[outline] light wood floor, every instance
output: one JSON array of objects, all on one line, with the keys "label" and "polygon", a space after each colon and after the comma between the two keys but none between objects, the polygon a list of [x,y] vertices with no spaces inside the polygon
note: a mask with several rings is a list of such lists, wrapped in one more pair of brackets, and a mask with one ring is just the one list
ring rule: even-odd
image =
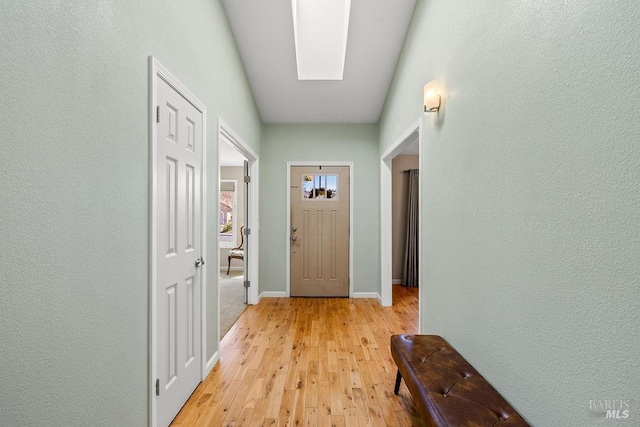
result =
[{"label": "light wood floor", "polygon": [[200,384],[173,422],[173,426],[400,426],[422,425],[409,394],[403,383],[399,397],[393,394],[396,368],[389,351],[389,337],[396,333],[417,333],[418,313],[417,289],[409,289],[393,285],[394,307],[383,307],[374,299],[284,298],[265,298],[257,305],[248,307],[221,343],[220,360],[205,381]]}]

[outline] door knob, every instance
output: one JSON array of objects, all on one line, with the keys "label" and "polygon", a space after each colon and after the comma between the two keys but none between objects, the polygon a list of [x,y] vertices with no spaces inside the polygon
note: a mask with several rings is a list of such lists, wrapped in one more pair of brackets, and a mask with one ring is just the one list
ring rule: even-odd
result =
[{"label": "door knob", "polygon": [[298,240],[297,236],[293,235],[292,237],[291,235],[291,240],[295,242],[296,241]]},{"label": "door knob", "polygon": [[297,230],[297,227],[293,226],[292,228],[291,226],[291,231],[294,232],[298,231]]},{"label": "door knob", "polygon": [[198,258],[197,258],[195,262],[195,267],[198,268],[205,264],[205,262],[202,257]]}]

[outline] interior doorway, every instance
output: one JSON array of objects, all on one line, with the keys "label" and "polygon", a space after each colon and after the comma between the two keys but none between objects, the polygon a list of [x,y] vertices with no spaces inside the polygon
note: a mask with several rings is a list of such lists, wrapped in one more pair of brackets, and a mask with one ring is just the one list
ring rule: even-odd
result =
[{"label": "interior doorway", "polygon": [[220,337],[223,338],[247,306],[247,298],[248,288],[244,287],[245,276],[244,261],[245,257],[244,232],[246,225],[245,207],[244,164],[245,158],[236,150],[225,142],[220,143],[220,164],[219,173],[220,179],[218,229],[219,261],[220,327]]},{"label": "interior doorway", "polygon": [[[419,169],[422,163],[422,117],[402,134],[384,153],[381,157],[381,302],[383,306],[391,306],[393,302],[393,289],[394,283],[402,282],[402,269],[406,240],[401,234],[406,232],[401,229],[398,223],[399,216],[406,214],[406,210],[396,204],[405,202],[407,196],[400,193],[405,189],[406,180],[404,172],[413,169]],[[422,204],[418,196],[417,223],[417,260],[421,260],[422,248]],[[419,308],[422,300],[422,279],[418,263],[416,284],[418,284],[417,296]],[[418,324],[421,328],[421,310],[419,310]]]},{"label": "interior doorway", "polygon": [[419,170],[419,156],[417,152],[417,135],[415,143],[402,153],[392,159],[392,284],[408,287],[413,287],[418,285],[416,278],[419,274],[419,268],[417,256],[417,205]]},{"label": "interior doorway", "polygon": [[219,120],[218,157],[219,178],[217,231],[219,252],[218,269],[218,304],[219,336],[221,340],[231,328],[248,304],[257,304],[258,240],[258,157],[229,127],[223,120]]}]

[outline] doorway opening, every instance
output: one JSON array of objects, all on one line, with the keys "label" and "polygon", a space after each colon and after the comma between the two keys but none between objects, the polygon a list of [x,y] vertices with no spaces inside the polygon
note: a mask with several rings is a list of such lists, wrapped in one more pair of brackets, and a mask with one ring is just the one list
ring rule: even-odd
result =
[{"label": "doorway opening", "polygon": [[219,148],[219,177],[220,175],[218,230],[219,261],[220,329],[220,337],[223,338],[242,313],[246,307],[248,290],[244,285],[245,278],[244,259],[244,237],[243,233],[246,226],[245,202],[244,167],[245,157],[232,146],[225,141],[221,141]]},{"label": "doorway opening", "polygon": [[[417,214],[414,210],[413,215],[408,215],[409,187],[409,176],[415,174],[410,170],[418,170],[414,173],[419,177],[419,171],[422,160],[422,119],[420,119],[402,134],[385,152],[381,157],[381,302],[383,306],[391,306],[393,302],[394,287],[410,284],[418,284],[416,294],[418,306],[420,307],[422,299],[422,280],[420,267],[422,235],[422,205],[419,197],[417,197]],[[421,312],[419,308],[418,325],[421,329]],[[407,229],[411,222],[416,230],[409,229],[410,238]],[[415,258],[407,258],[407,251]],[[417,178],[414,185],[421,180]],[[417,256],[413,249],[417,249]],[[409,269],[409,277],[406,276]],[[411,274],[415,275],[412,279]]]},{"label": "doorway opening", "polygon": [[220,340],[225,336],[248,305],[257,303],[258,241],[258,187],[258,157],[221,118],[219,124],[218,164],[219,174],[217,231],[219,252],[218,269],[218,307],[219,335]]}]

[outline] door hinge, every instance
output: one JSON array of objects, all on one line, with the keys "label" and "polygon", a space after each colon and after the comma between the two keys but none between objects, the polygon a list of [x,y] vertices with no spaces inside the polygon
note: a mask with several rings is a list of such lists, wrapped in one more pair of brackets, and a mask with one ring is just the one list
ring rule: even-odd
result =
[{"label": "door hinge", "polygon": [[160,123],[160,106],[158,105],[156,109],[156,123]]},{"label": "door hinge", "polygon": [[244,234],[245,236],[249,236],[251,233],[251,229],[249,228],[244,228]]},{"label": "door hinge", "polygon": [[155,387],[156,391],[156,396],[159,396],[160,392],[160,388],[159,379],[156,379]]},{"label": "door hinge", "polygon": [[244,286],[245,288],[249,288],[250,286],[250,281],[246,280],[244,282]]},{"label": "door hinge", "polygon": [[249,176],[244,176],[244,182],[246,183],[250,183],[251,181],[251,177]]}]

